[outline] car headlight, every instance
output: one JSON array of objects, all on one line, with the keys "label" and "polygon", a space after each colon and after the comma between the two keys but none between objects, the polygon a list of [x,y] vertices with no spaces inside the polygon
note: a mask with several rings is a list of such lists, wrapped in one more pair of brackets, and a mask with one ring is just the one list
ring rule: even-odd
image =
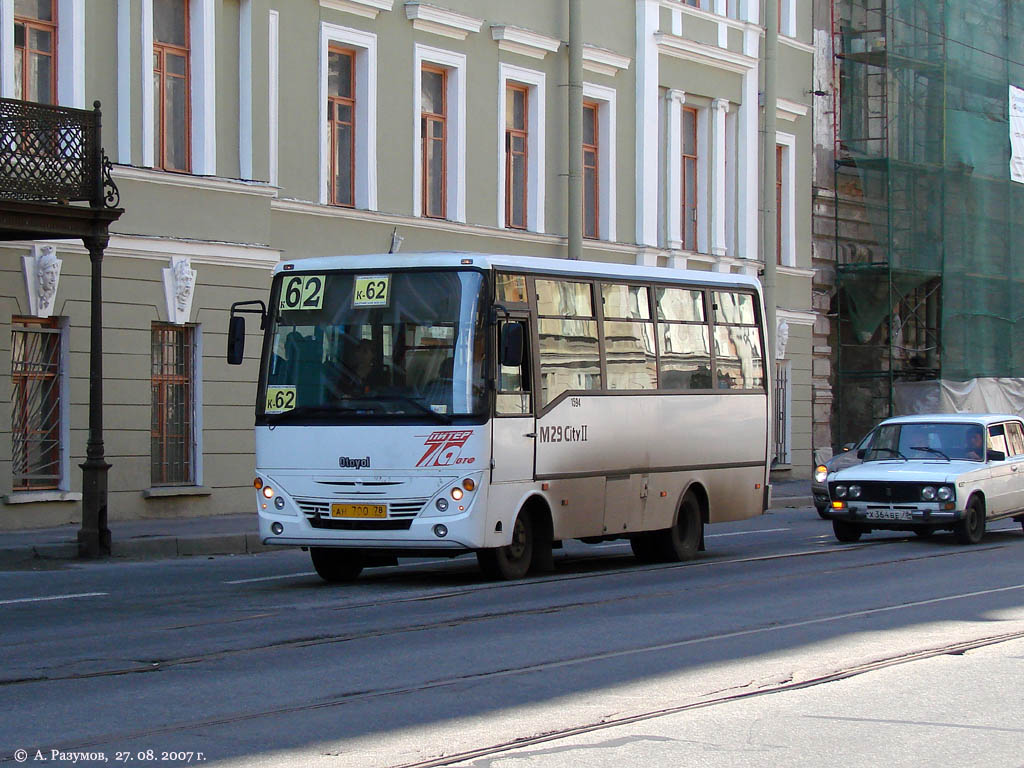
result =
[{"label": "car headlight", "polygon": [[834,489],[836,496],[841,499],[847,497],[848,490],[847,486],[843,485],[837,485]]},{"label": "car headlight", "polygon": [[814,475],[814,480],[819,483],[824,483],[827,477],[828,473],[827,467],[823,465],[820,465],[815,468]]},{"label": "car headlight", "polygon": [[922,500],[927,501],[931,501],[935,500],[936,496],[936,489],[931,486],[924,486],[921,491],[921,496]]},{"label": "car headlight", "polygon": [[937,498],[942,501],[951,501],[954,497],[954,491],[952,487],[948,486],[943,486],[937,489]]},{"label": "car headlight", "polygon": [[850,485],[848,491],[849,497],[855,499],[861,497],[862,488],[858,485]]}]

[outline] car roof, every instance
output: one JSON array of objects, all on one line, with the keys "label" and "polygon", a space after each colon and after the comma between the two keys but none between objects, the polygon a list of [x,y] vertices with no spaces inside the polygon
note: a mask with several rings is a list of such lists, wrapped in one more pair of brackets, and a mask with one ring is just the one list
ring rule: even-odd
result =
[{"label": "car roof", "polygon": [[885,420],[880,424],[948,423],[973,423],[987,425],[1012,420],[1020,421],[1022,417],[1012,414],[984,413],[942,413],[940,414],[915,414],[895,417]]}]

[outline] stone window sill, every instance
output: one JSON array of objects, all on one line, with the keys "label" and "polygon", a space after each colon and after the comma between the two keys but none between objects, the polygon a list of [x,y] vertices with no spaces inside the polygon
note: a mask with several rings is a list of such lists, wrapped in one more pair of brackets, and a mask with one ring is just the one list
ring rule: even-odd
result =
[{"label": "stone window sill", "polygon": [[143,498],[158,498],[188,496],[209,496],[213,493],[208,487],[202,486],[168,486],[164,487],[153,487],[142,491]]},{"label": "stone window sill", "polygon": [[9,505],[18,504],[48,502],[80,502],[82,499],[82,492],[75,492],[56,490],[41,490],[39,491],[19,491],[8,494],[3,497],[4,503]]}]

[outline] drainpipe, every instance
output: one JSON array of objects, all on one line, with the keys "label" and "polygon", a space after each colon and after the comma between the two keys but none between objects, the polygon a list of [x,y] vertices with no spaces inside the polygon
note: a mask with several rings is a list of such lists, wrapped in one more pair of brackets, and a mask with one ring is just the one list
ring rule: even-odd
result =
[{"label": "drainpipe", "polygon": [[581,259],[583,216],[582,186],[583,182],[582,156],[583,112],[583,67],[582,0],[568,0],[569,33],[568,50],[568,164],[567,193],[568,259],[575,260]]},{"label": "drainpipe", "polygon": [[765,86],[764,95],[763,174],[763,233],[762,252],[764,259],[763,285],[766,314],[767,352],[766,359],[770,365],[775,362],[777,295],[776,244],[777,240],[776,165],[777,79],[776,75],[778,35],[778,4],[772,0],[765,0],[765,44],[764,67]]}]

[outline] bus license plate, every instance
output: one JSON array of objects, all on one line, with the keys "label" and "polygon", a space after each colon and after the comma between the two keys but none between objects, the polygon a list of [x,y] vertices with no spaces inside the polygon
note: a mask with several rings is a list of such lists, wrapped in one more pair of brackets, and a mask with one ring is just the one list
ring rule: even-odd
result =
[{"label": "bus license plate", "polygon": [[880,509],[872,510],[868,509],[866,515],[868,519],[883,521],[910,521],[912,518],[912,510],[894,510]]},{"label": "bus license plate", "polygon": [[386,518],[387,514],[387,506],[382,504],[356,504],[332,503],[331,508],[331,518]]}]

